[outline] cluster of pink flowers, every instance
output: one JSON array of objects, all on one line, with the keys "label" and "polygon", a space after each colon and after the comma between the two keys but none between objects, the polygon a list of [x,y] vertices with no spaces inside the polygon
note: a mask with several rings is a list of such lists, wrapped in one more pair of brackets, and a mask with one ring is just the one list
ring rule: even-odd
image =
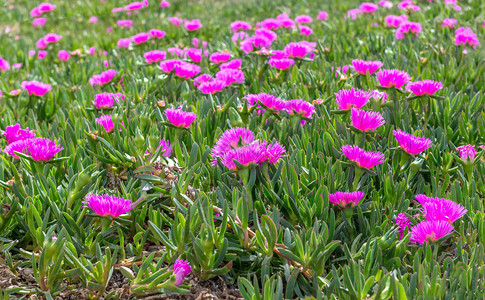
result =
[{"label": "cluster of pink flowers", "polygon": [[[248,103],[249,106],[256,106],[259,114],[264,114],[265,108],[269,110],[274,113],[283,112],[283,111],[291,115],[297,115],[304,119],[310,119],[315,111],[315,107],[311,104],[301,99],[295,99],[286,101],[279,98],[275,96],[264,93],[257,94],[249,94],[244,97]],[[305,120],[302,120],[302,124],[306,124]],[[264,108],[261,106],[263,104]]]},{"label": "cluster of pink flowers", "polygon": [[8,127],[4,135],[10,139],[17,139],[6,146],[3,152],[8,154],[17,159],[20,157],[14,152],[17,152],[27,154],[31,156],[33,160],[37,161],[41,161],[45,162],[50,160],[59,152],[64,149],[58,146],[54,141],[44,138],[38,137],[34,137],[33,131],[23,130],[17,125],[14,126],[14,128],[8,129]]},{"label": "cluster of pink flowers", "polygon": [[398,5],[398,9],[407,11],[408,12],[412,12],[421,10],[421,8],[413,3],[413,0],[402,0]]},{"label": "cluster of pink flowers", "polygon": [[239,170],[239,166],[246,167],[250,167],[254,165],[262,165],[266,163],[273,164],[277,162],[285,153],[285,148],[277,142],[268,144],[265,140],[261,142],[255,139],[254,133],[248,129],[237,127],[235,127],[224,132],[220,139],[217,142],[212,150],[213,164],[217,164],[217,159],[221,160],[222,164],[231,170]]},{"label": "cluster of pink flowers", "polygon": [[400,24],[408,20],[408,16],[406,15],[397,16],[395,15],[389,15],[385,17],[384,21],[386,22],[386,26],[390,28],[398,28]]},{"label": "cluster of pink flowers", "polygon": [[475,33],[468,27],[459,27],[455,32],[455,45],[461,46],[465,46],[467,45],[475,49],[476,47],[480,45],[480,43]]},{"label": "cluster of pink flowers", "polygon": [[399,26],[396,31],[396,39],[405,39],[403,38],[407,35],[405,34],[411,34],[417,37],[422,30],[422,27],[420,23],[407,21],[404,21],[399,24]]},{"label": "cluster of pink flowers", "polygon": [[89,79],[89,83],[94,87],[95,86],[103,86],[111,82],[116,76],[118,74],[116,70],[112,69],[110,69],[98,74],[94,75]]},{"label": "cluster of pink flowers", "polygon": [[366,61],[357,59],[353,59],[355,60],[352,60],[353,69],[358,73],[362,75],[366,75],[367,73],[370,75],[374,74],[377,70],[383,66],[383,63],[379,61]]},{"label": "cluster of pink flowers", "polygon": [[442,23],[442,27],[445,28],[443,27],[451,28],[455,28],[453,27],[457,24],[457,20],[455,19],[449,18],[445,18]]},{"label": "cluster of pink flowers", "polygon": [[39,39],[36,43],[36,47],[40,49],[44,49],[47,48],[49,44],[55,43],[61,40],[63,36],[52,33],[48,33],[50,34],[46,34],[43,38]]},{"label": "cluster of pink flowers", "polygon": [[56,5],[55,4],[47,3],[41,3],[36,7],[32,9],[30,13],[32,17],[41,17],[45,12],[49,12],[53,11],[56,7]]},{"label": "cluster of pink flowers", "polygon": [[194,79],[194,84],[198,89],[200,91],[205,94],[214,94],[234,84],[242,84],[245,80],[245,74],[238,68],[242,65],[240,60],[234,60],[225,65],[221,64],[220,67],[220,71],[216,73],[214,78],[208,74],[203,74]]},{"label": "cluster of pink flowers", "polygon": [[192,64],[181,60],[171,59],[161,61],[160,66],[161,70],[165,73],[170,73],[173,71],[176,76],[180,77],[185,79],[193,77],[200,73],[201,69],[198,65]]},{"label": "cluster of pink flowers", "polygon": [[33,138],[35,136],[35,132],[27,127],[26,129],[22,129],[18,123],[15,125],[11,125],[6,127],[5,131],[2,134],[4,135],[7,142],[9,144],[13,143],[17,141],[22,140]]},{"label": "cluster of pink flowers", "polygon": [[52,86],[46,83],[44,83],[36,81],[24,81],[21,83],[21,87],[27,91],[29,95],[39,96],[43,96],[44,95],[52,89]]},{"label": "cluster of pink flowers", "polygon": [[125,11],[131,12],[132,11],[136,11],[148,6],[149,5],[148,0],[145,0],[141,2],[133,2],[128,4],[123,7],[116,7],[112,9],[112,13],[120,12]]}]

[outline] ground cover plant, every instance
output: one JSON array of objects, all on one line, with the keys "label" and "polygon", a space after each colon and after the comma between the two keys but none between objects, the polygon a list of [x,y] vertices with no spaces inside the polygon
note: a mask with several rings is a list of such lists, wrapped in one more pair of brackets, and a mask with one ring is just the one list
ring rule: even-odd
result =
[{"label": "ground cover plant", "polygon": [[22,0],[2,2],[0,13],[0,292],[3,299],[130,299],[152,297],[159,299],[297,299],[483,299],[485,294],[485,209],[484,116],[485,52],[482,45],[485,32],[484,4],[480,1],[381,1],[374,3],[354,1],[141,1],[55,1],[48,3]]}]

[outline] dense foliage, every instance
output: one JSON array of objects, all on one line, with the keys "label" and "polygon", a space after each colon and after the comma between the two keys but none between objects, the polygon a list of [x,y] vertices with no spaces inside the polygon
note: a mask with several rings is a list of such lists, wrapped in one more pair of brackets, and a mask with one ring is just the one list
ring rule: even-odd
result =
[{"label": "dense foliage", "polygon": [[[91,298],[136,297],[161,293],[186,293],[190,287],[187,278],[205,281],[220,276],[246,299],[286,299],[310,297],[317,299],[483,299],[485,292],[485,165],[480,146],[484,145],[485,66],[483,40],[485,26],[483,1],[411,1],[362,4],[356,1],[184,1],[133,3],[119,1],[56,1],[54,6],[22,0],[3,2],[0,12],[0,131],[0,232],[0,266],[14,277],[23,269],[31,269],[35,282],[0,280],[1,295],[6,299],[32,295],[49,299],[66,296],[66,291],[88,290]],[[124,289],[111,289],[114,279],[127,282]]]}]

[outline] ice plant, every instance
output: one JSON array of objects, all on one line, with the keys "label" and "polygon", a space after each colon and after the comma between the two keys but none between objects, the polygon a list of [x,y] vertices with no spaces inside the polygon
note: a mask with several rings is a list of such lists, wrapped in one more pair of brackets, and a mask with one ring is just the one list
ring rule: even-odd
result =
[{"label": "ice plant", "polygon": [[312,17],[311,17],[307,15],[300,15],[295,18],[295,22],[299,23],[300,24],[305,24],[312,23],[313,21]]},{"label": "ice plant", "polygon": [[160,39],[164,37],[165,37],[166,33],[167,32],[160,30],[156,29],[152,29],[150,30],[149,31],[149,35],[153,38]]},{"label": "ice plant", "polygon": [[470,45],[474,50],[478,45],[479,47],[480,43],[478,39],[476,34],[468,27],[459,27],[455,32],[455,45],[462,46]]},{"label": "ice plant", "polygon": [[161,70],[165,73],[169,73],[173,71],[171,70],[174,70],[176,65],[180,65],[184,63],[183,61],[175,59],[170,59],[160,62],[160,66]]},{"label": "ice plant", "polygon": [[[265,143],[261,143],[256,141],[256,142],[229,150],[222,158],[222,164],[232,171],[241,170],[238,165],[244,168],[250,167],[254,165],[258,165],[262,162],[267,158],[267,154],[266,147]],[[238,163],[236,166],[236,162]]]},{"label": "ice plant", "polygon": [[47,161],[51,160],[53,156],[54,156],[64,148],[59,146],[53,141],[45,138],[37,137],[31,139],[23,140],[27,142],[26,143],[27,147],[26,147],[28,154],[30,154],[33,160],[38,161]]},{"label": "ice plant", "polygon": [[292,42],[286,45],[284,50],[289,58],[297,58],[302,59],[306,56],[313,52],[315,49],[315,45],[311,43],[304,41],[300,41],[302,42]]},{"label": "ice plant", "polygon": [[193,19],[195,20],[189,20],[185,22],[184,26],[187,31],[195,31],[201,28],[202,27],[202,23],[197,19]]},{"label": "ice plant", "polygon": [[381,69],[383,70],[379,70],[376,74],[377,79],[379,83],[382,87],[390,88],[395,87],[393,88],[399,89],[408,82],[411,78],[411,77],[407,72],[396,69]]},{"label": "ice plant", "polygon": [[318,14],[317,19],[323,21],[325,21],[328,17],[329,14],[325,11],[320,11]]},{"label": "ice plant", "polygon": [[469,145],[464,145],[456,148],[456,149],[458,152],[461,159],[462,160],[466,162],[467,161],[472,162],[475,160],[476,152],[475,148],[473,145],[467,144]]},{"label": "ice plant", "polygon": [[88,194],[85,198],[84,205],[95,212],[97,214],[101,216],[110,216],[113,218],[118,218],[119,216],[128,212],[134,208],[134,204],[131,200],[118,197],[113,195],[103,194]]},{"label": "ice plant", "polygon": [[59,60],[64,61],[68,61],[71,56],[66,50],[60,50],[58,53]]},{"label": "ice plant", "polygon": [[[302,118],[311,119],[312,114],[315,112],[315,107],[311,104],[301,99],[295,99],[293,100],[289,100],[285,102],[284,101],[285,109],[290,115],[293,115],[298,116],[299,119],[304,119]],[[307,122],[305,120],[301,120],[301,124],[303,125]]]},{"label": "ice plant", "polygon": [[449,199],[435,198],[437,200],[426,202],[423,206],[423,215],[427,221],[445,221],[451,224],[465,215],[467,211],[464,207],[460,205]]},{"label": "ice plant", "polygon": [[443,88],[443,84],[441,82],[437,82],[432,80],[422,80],[424,81],[409,82],[406,87],[407,92],[412,92],[414,95],[419,96],[428,95],[426,96],[432,95],[439,90]]},{"label": "ice plant", "polygon": [[217,79],[213,79],[202,83],[198,86],[198,90],[205,94],[214,94],[222,90],[226,87],[226,82],[222,80]]},{"label": "ice plant", "polygon": [[352,62],[353,67],[356,72],[362,75],[366,75],[367,73],[370,75],[374,74],[380,67],[382,67],[383,63],[379,61],[366,61],[357,59],[353,59]]},{"label": "ice plant", "polygon": [[2,71],[6,71],[10,70],[10,66],[9,62],[1,57],[0,58],[0,74]]},{"label": "ice plant", "polygon": [[186,112],[181,110],[175,109],[166,109],[165,111],[165,115],[169,121],[173,126],[183,128],[187,128],[194,122],[197,117],[196,113],[190,112]]},{"label": "ice plant", "polygon": [[404,22],[408,19],[407,15],[395,16],[397,15],[389,15],[385,17],[384,21],[386,22],[386,26],[390,28],[398,28],[400,24]]},{"label": "ice plant", "polygon": [[375,3],[363,2],[359,7],[359,8],[362,13],[373,14],[378,10],[378,5],[374,4]]},{"label": "ice plant", "polygon": [[310,27],[301,25],[299,26],[300,28],[300,34],[304,36],[308,36],[312,34],[313,34],[313,30]]},{"label": "ice plant", "polygon": [[253,27],[250,24],[244,21],[235,21],[230,24],[231,30],[235,33],[239,31],[242,31],[249,30]]},{"label": "ice plant", "polygon": [[131,39],[134,43],[138,45],[144,43],[148,41],[150,37],[150,35],[149,33],[141,32],[143,33],[139,33],[131,37]]},{"label": "ice plant", "polygon": [[170,157],[172,149],[171,145],[170,147],[170,142],[167,140],[161,140],[159,146],[158,146],[156,151],[161,148],[161,155],[164,157]]},{"label": "ice plant", "polygon": [[273,67],[280,70],[285,70],[289,68],[295,64],[295,62],[293,59],[285,58],[279,59],[271,58],[268,60],[268,64]]},{"label": "ice plant", "polygon": [[220,64],[226,62],[230,59],[231,55],[230,53],[226,52],[215,52],[210,55],[209,59],[212,63],[216,64]]},{"label": "ice plant", "polygon": [[372,96],[372,92],[365,91],[358,89],[351,88],[350,90],[340,90],[339,92],[335,93],[337,105],[338,105],[340,110],[346,111],[351,109],[353,107],[358,108],[362,108],[366,104],[367,104],[369,100]]},{"label": "ice plant", "polygon": [[337,192],[333,194],[329,194],[329,202],[343,209],[347,207],[356,207],[364,197],[365,193],[361,191],[356,191],[354,192]]},{"label": "ice plant", "polygon": [[198,65],[193,64],[185,62],[181,63],[174,66],[174,74],[179,77],[186,79],[193,77],[200,73],[201,69]]},{"label": "ice plant", "polygon": [[117,71],[113,69],[110,69],[98,74],[93,75],[90,79],[89,82],[93,87],[96,86],[103,86],[109,83],[116,77],[117,73]]},{"label": "ice plant", "polygon": [[427,242],[431,243],[437,240],[445,237],[450,234],[454,231],[454,227],[449,223],[445,221],[424,221],[411,228],[411,236],[410,241],[421,245]]},{"label": "ice plant", "polygon": [[183,282],[184,278],[191,272],[191,268],[189,263],[187,262],[189,261],[181,260],[176,260],[174,264],[173,271],[174,276],[175,274],[175,286],[180,286]]},{"label": "ice plant", "polygon": [[14,125],[7,126],[5,130],[2,134],[4,135],[6,140],[8,144],[10,144],[17,141],[22,140],[33,138],[35,136],[35,132],[27,127],[26,129],[22,129],[18,123]]},{"label": "ice plant", "polygon": [[396,39],[404,39],[405,35],[408,34],[412,34],[416,37],[418,37],[419,33],[422,31],[422,27],[420,23],[414,22],[404,21],[403,23],[402,21],[396,31]]},{"label": "ice plant", "polygon": [[98,109],[109,109],[113,108],[114,102],[116,100],[117,104],[121,98],[121,100],[124,100],[126,96],[120,93],[101,93],[96,95],[94,100],[93,103],[96,107]]},{"label": "ice plant", "polygon": [[216,143],[213,148],[211,154],[213,158],[212,163],[214,166],[217,162],[217,158],[222,159],[228,151],[235,148],[246,145],[251,144],[255,139],[254,133],[250,130],[245,128],[238,127],[234,127],[225,131]]},{"label": "ice plant", "polygon": [[100,124],[105,130],[105,131],[109,133],[110,132],[114,129],[114,124],[111,115],[103,115],[98,118],[95,119],[96,123]]},{"label": "ice plant", "polygon": [[410,134],[404,132],[399,129],[393,131],[394,137],[398,142],[402,150],[409,154],[413,155],[417,155],[429,148],[431,145],[431,140],[424,137],[417,137]]},{"label": "ice plant", "polygon": [[216,79],[224,82],[226,86],[229,86],[236,83],[240,84],[244,83],[245,79],[245,75],[244,75],[243,71],[242,71],[238,69],[223,69],[216,73]]},{"label": "ice plant", "polygon": [[445,18],[442,23],[442,27],[452,28],[457,24],[457,20],[455,19],[449,18]]},{"label": "ice plant", "polygon": [[150,64],[160,62],[166,58],[166,52],[161,50],[153,50],[144,53],[144,56],[146,63]]},{"label": "ice plant", "polygon": [[21,87],[27,91],[29,95],[40,96],[42,96],[52,89],[52,86],[48,84],[36,81],[24,81],[21,83]]},{"label": "ice plant", "polygon": [[363,132],[367,132],[376,130],[379,127],[386,123],[382,115],[378,112],[374,112],[361,110],[353,108],[351,110],[351,116],[352,126],[359,130]]},{"label": "ice plant", "polygon": [[385,160],[385,155],[380,152],[375,152],[367,151],[355,145],[343,145],[342,148],[342,152],[349,160],[353,162],[359,167],[367,169],[370,169],[379,164],[382,164]]},{"label": "ice plant", "polygon": [[409,219],[404,213],[401,213],[397,215],[395,220],[396,224],[398,227],[398,231],[400,238],[401,241],[402,239],[406,229],[410,227],[411,223]]},{"label": "ice plant", "polygon": [[[261,93],[257,94],[249,94],[244,97],[247,101],[250,106],[258,105],[259,108],[260,106],[258,103],[258,101],[263,105],[273,112],[277,112],[281,110],[283,110],[287,107],[285,101],[275,96],[268,94],[264,93]],[[264,108],[260,111],[264,113]]]},{"label": "ice plant", "polygon": [[227,69],[240,69],[242,65],[242,60],[240,59],[234,59],[227,62],[223,63],[219,66],[220,70]]}]

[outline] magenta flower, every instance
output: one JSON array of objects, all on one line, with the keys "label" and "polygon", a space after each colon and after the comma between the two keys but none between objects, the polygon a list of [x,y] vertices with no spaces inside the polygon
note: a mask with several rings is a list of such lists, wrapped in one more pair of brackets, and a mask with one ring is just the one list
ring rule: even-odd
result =
[{"label": "magenta flower", "polygon": [[170,108],[165,110],[165,115],[171,124],[176,127],[188,128],[195,120],[197,117],[196,113],[191,112],[187,112],[176,109],[170,109]]},{"label": "magenta flower", "polygon": [[109,133],[110,132],[114,129],[114,124],[111,115],[103,115],[98,118],[95,119],[96,123],[100,124],[105,130],[105,131]]},{"label": "magenta flower", "polygon": [[158,146],[156,151],[155,152],[160,148],[162,149],[161,151],[161,155],[164,157],[170,157],[172,149],[171,145],[170,147],[170,142],[167,140],[161,140],[159,146]]},{"label": "magenta flower", "polygon": [[398,232],[400,236],[400,240],[402,240],[406,229],[407,227],[408,229],[411,224],[411,223],[409,219],[404,213],[399,213],[401,214],[398,214],[395,220],[396,223],[398,227]]},{"label": "magenta flower", "polygon": [[358,89],[351,88],[350,90],[341,90],[337,93],[335,93],[337,105],[338,105],[340,110],[349,110],[353,107],[358,108],[362,108],[369,101],[372,96],[372,93]]},{"label": "magenta flower", "polygon": [[7,126],[5,130],[2,134],[4,135],[7,142],[9,144],[13,143],[17,141],[22,140],[33,138],[35,136],[35,132],[34,131],[30,131],[28,127],[26,129],[22,129],[18,123],[14,125]]},{"label": "magenta flower", "polygon": [[286,150],[285,150],[284,146],[277,142],[270,144],[267,147],[267,160],[269,163],[274,164],[283,156]]},{"label": "magenta flower", "polygon": [[378,112],[374,112],[361,110],[353,108],[351,110],[351,116],[352,126],[364,132],[373,131],[384,124],[386,123],[382,115]]},{"label": "magenta flower", "polygon": [[210,55],[209,59],[212,63],[217,64],[223,63],[228,61],[230,59],[231,55],[230,53],[226,52],[214,52],[214,53]]},{"label": "magenta flower", "polygon": [[241,50],[247,54],[256,50],[256,49],[270,47],[272,43],[269,39],[262,35],[255,35],[247,38],[240,42],[240,46]]},{"label": "magenta flower", "polygon": [[59,60],[64,61],[68,61],[71,56],[66,50],[60,50],[58,53]]},{"label": "magenta flower", "polygon": [[381,0],[380,2],[379,0],[379,5],[385,8],[391,8],[393,7],[393,3],[390,1],[385,0]]},{"label": "magenta flower", "polygon": [[249,30],[252,28],[250,24],[246,22],[242,21],[235,21],[230,24],[231,30],[235,33],[239,31],[242,31]]},{"label": "magenta flower", "polygon": [[202,59],[203,51],[202,49],[192,48],[185,50],[185,55],[189,57],[193,62],[200,63]]},{"label": "magenta flower", "polygon": [[27,151],[31,156],[33,160],[38,161],[48,161],[52,159],[52,157],[62,150],[63,150],[63,147],[59,147],[54,141],[44,138],[37,137],[23,141],[27,141]]},{"label": "magenta flower", "polygon": [[317,19],[323,21],[325,21],[328,17],[329,14],[325,11],[320,11],[318,14]]},{"label": "magenta flower", "polygon": [[88,21],[89,23],[93,23],[94,24],[98,22],[98,18],[95,16],[91,16]]},{"label": "magenta flower", "polygon": [[283,19],[278,19],[279,24],[278,25],[279,28],[294,28],[295,26],[295,22],[289,18],[281,18]]},{"label": "magenta flower", "polygon": [[372,93],[372,98],[378,101],[381,101],[381,103],[385,103],[388,97],[388,94],[385,92],[380,92],[377,90],[373,90]]},{"label": "magenta flower", "polygon": [[44,38],[43,38],[45,43],[48,44],[55,43],[61,40],[63,36],[52,33],[48,33],[50,34],[46,34]]},{"label": "magenta flower", "polygon": [[394,138],[395,137],[399,144],[401,149],[407,153],[413,155],[417,155],[427,149],[431,146],[431,140],[424,137],[417,137],[410,134],[404,132],[399,129],[393,131]]},{"label": "magenta flower", "polygon": [[178,27],[178,25],[179,27],[181,23],[182,25],[183,20],[177,17],[169,17],[168,19],[171,24]]},{"label": "magenta flower", "polygon": [[171,56],[176,57],[183,57],[185,51],[184,50],[177,47],[169,47],[168,49],[167,47],[167,52],[169,52]]},{"label": "magenta flower", "polygon": [[41,27],[45,26],[46,20],[48,19],[44,18],[35,18],[32,23],[33,26],[36,27]]},{"label": "magenta flower", "polygon": [[127,38],[122,38],[117,41],[117,46],[120,48],[128,48],[131,44],[131,39]]},{"label": "magenta flower", "polygon": [[223,156],[222,160],[222,164],[231,170],[238,170],[238,167],[234,161],[236,162],[244,167],[249,167],[253,165],[258,165],[263,162],[267,160],[267,151],[265,143],[253,142],[253,143],[239,147],[231,149]]},{"label": "magenta flower", "polygon": [[213,77],[211,75],[207,74],[202,74],[194,78],[194,86],[198,87],[203,83],[207,82],[213,79]]},{"label": "magenta flower", "polygon": [[131,39],[134,43],[139,45],[140,44],[144,43],[148,41],[150,37],[150,34],[143,32],[141,33],[139,33],[131,37]]},{"label": "magenta flower", "polygon": [[10,70],[10,66],[9,62],[1,57],[0,58],[0,72]]},{"label": "magenta flower", "polygon": [[124,7],[126,11],[132,11],[142,9],[143,7],[148,6],[148,2],[149,1],[145,0],[142,2],[133,2],[129,4]]},{"label": "magenta flower", "polygon": [[101,93],[96,95],[94,101],[92,102],[96,107],[98,109],[109,109],[113,108],[114,102],[116,100],[117,104],[121,98],[121,100],[124,100],[126,96],[120,93]]},{"label": "magenta flower", "polygon": [[181,260],[176,260],[174,264],[174,268],[173,273],[175,276],[175,284],[176,286],[180,286],[183,282],[184,278],[191,272],[191,268],[189,263],[187,261]]},{"label": "magenta flower", "polygon": [[351,9],[347,11],[347,17],[349,17],[353,19],[354,21],[357,17],[357,15],[362,14],[362,11],[360,9]]},{"label": "magenta flower", "polygon": [[414,5],[412,0],[402,0],[398,5],[398,9],[403,10],[405,10],[409,12],[418,11],[420,10],[420,7],[418,5]]},{"label": "magenta flower", "polygon": [[306,26],[300,25],[300,34],[304,36],[308,36],[312,34],[313,34],[313,30],[310,27]]},{"label": "magenta flower", "polygon": [[370,169],[379,164],[382,164],[385,160],[385,155],[380,152],[374,152],[366,151],[362,149],[355,145],[343,145],[342,148],[342,152],[349,160],[353,162],[358,166],[363,168]]},{"label": "magenta flower", "polygon": [[397,89],[399,89],[411,79],[410,75],[404,71],[403,71],[396,69],[381,69],[383,70],[379,70],[376,74],[377,79],[382,87],[385,87],[390,88],[394,87]]},{"label": "magenta flower", "polygon": [[300,15],[295,18],[295,22],[299,23],[300,24],[305,24],[312,23],[313,21],[312,17],[311,17],[307,15]]},{"label": "magenta flower", "polygon": [[375,73],[380,67],[382,67],[383,63],[379,61],[367,61],[355,59],[353,61],[352,59],[352,64],[356,72],[362,75],[366,75],[368,71],[370,76],[371,75]]},{"label": "magenta flower", "polygon": [[244,128],[239,127],[235,127],[225,131],[216,143],[213,148],[211,154],[213,158],[212,163],[214,166],[217,162],[217,158],[221,159],[232,149],[243,146],[248,145],[254,142],[255,138],[254,134],[251,130]]},{"label": "magenta flower", "polygon": [[46,51],[40,50],[37,52],[35,50],[30,50],[28,53],[29,57],[32,57],[36,55],[36,52],[37,54],[37,59],[42,60],[40,59],[44,59],[47,56],[48,52]]},{"label": "magenta flower", "polygon": [[271,58],[268,60],[268,64],[273,67],[280,70],[285,70],[289,68],[295,64],[295,61],[292,59],[285,59],[287,58],[279,59]]},{"label": "magenta flower", "polygon": [[378,9],[378,5],[374,4],[375,3],[363,2],[359,7],[360,11],[363,13],[374,14]]},{"label": "magenta flower", "polygon": [[433,242],[446,236],[450,234],[454,231],[454,227],[449,223],[445,221],[424,221],[411,228],[411,236],[410,241],[421,245],[427,242]]},{"label": "magenta flower", "polygon": [[118,27],[123,28],[130,28],[132,26],[133,22],[132,20],[118,20],[116,23]]},{"label": "magenta flower", "polygon": [[[260,107],[258,103],[258,101],[270,110],[275,112],[286,109],[286,102],[279,98],[275,96],[264,93],[259,93],[261,94],[249,94],[244,97],[247,101],[250,106],[257,105]],[[264,113],[264,109],[260,110]]]},{"label": "magenta flower", "polygon": [[258,28],[257,30],[256,28],[255,35],[258,36],[262,36],[264,37],[271,42],[275,41],[277,39],[277,35],[275,32],[268,29],[262,28]]},{"label": "magenta flower", "polygon": [[269,30],[275,30],[279,28],[279,24],[280,24],[279,20],[273,18],[269,18],[264,20],[260,23],[260,25],[261,27]]},{"label": "magenta flower", "polygon": [[445,221],[451,224],[465,215],[467,211],[464,207],[458,204],[451,200],[447,199],[437,198],[432,198],[435,200],[426,202],[423,206],[424,211],[423,214],[427,222],[428,221]]},{"label": "magenta flower", "polygon": [[468,27],[459,27],[455,32],[455,45],[462,46],[468,45],[471,46],[474,50],[478,45],[479,47],[480,43],[475,33]]},{"label": "magenta flower", "polygon": [[223,80],[215,79],[205,82],[201,83],[198,87],[198,90],[205,94],[214,94],[222,90],[226,87],[226,82]]},{"label": "magenta flower", "polygon": [[163,0],[162,0],[160,4],[160,7],[163,8],[169,7],[170,5],[169,1]]},{"label": "magenta flower", "polygon": [[40,96],[42,96],[52,89],[52,86],[48,84],[40,82],[34,81],[24,81],[21,83],[21,87],[26,90],[27,90],[29,95]]},{"label": "magenta flower", "polygon": [[422,27],[420,23],[414,22],[404,21],[403,23],[402,21],[396,31],[396,39],[402,39],[404,38],[406,34],[413,34],[417,37],[422,30]]},{"label": "magenta flower", "polygon": [[422,80],[424,81],[409,82],[406,87],[407,92],[412,92],[414,95],[419,96],[428,95],[432,95],[437,91],[443,88],[443,84],[441,82],[437,82],[432,80]]},{"label": "magenta flower", "polygon": [[384,20],[385,20],[387,27],[392,28],[398,28],[401,23],[407,21],[408,18],[407,15],[395,16],[397,15],[388,15],[390,16],[386,16]]},{"label": "magenta flower", "polygon": [[452,28],[457,24],[457,20],[455,19],[449,18],[445,18],[442,23],[442,27]]},{"label": "magenta flower", "polygon": [[189,20],[185,22],[184,27],[189,31],[195,31],[201,28],[202,27],[202,23],[197,19],[193,19],[195,20]]},{"label": "magenta flower", "polygon": [[222,64],[221,63],[220,68],[219,66],[220,70],[227,69],[240,69],[242,65],[242,60],[240,59],[234,59]]},{"label": "magenta flower", "polygon": [[226,86],[230,86],[235,83],[240,84],[244,83],[245,79],[244,72],[238,69],[223,69],[216,73],[216,79],[224,82]]},{"label": "magenta flower", "polygon": [[184,62],[180,64],[176,64],[174,67],[174,72],[176,76],[186,79],[193,77],[200,73],[201,69],[198,65],[191,64],[191,63]]},{"label": "magenta flower", "polygon": [[16,159],[19,159],[19,156],[14,152],[17,152],[27,154],[27,148],[29,143],[28,140],[30,139],[22,139],[9,144],[4,148],[3,152],[8,154]]},{"label": "magenta flower", "polygon": [[476,152],[475,148],[473,145],[467,144],[469,145],[464,145],[456,148],[456,149],[459,153],[460,158],[464,161],[466,161],[468,160],[472,162],[475,160]]},{"label": "magenta flower", "polygon": [[164,61],[163,61],[160,63],[160,67],[163,72],[165,73],[169,73],[174,69],[176,65],[180,65],[184,63],[183,61],[175,59],[169,59]]},{"label": "magenta flower", "polygon": [[84,205],[92,210],[96,213],[101,216],[110,216],[113,218],[118,218],[119,216],[128,212],[134,208],[134,204],[131,200],[111,195],[106,194],[102,195],[94,194],[87,194],[83,203]]},{"label": "magenta flower", "polygon": [[154,51],[149,51],[144,53],[145,61],[149,64],[160,62],[166,58],[166,52],[161,50],[152,50]]},{"label": "magenta flower", "polygon": [[[351,66],[349,65],[345,65],[341,67],[336,67],[336,71],[335,73],[335,77],[338,78],[340,74],[338,73],[345,74],[349,71],[349,70]],[[335,69],[333,66],[331,69],[333,72]]]},{"label": "magenta flower", "polygon": [[300,117],[309,118],[311,119],[312,114],[315,112],[315,107],[311,104],[301,99],[293,99],[295,100],[291,100],[284,102],[285,108],[286,111],[291,115],[299,115]]},{"label": "magenta flower", "polygon": [[152,29],[150,30],[149,31],[149,35],[153,38],[160,39],[164,37],[165,37],[166,33],[167,32],[160,30],[156,29]]},{"label": "magenta flower", "polygon": [[329,202],[343,209],[347,207],[356,207],[359,203],[364,197],[365,193],[361,191],[357,191],[353,192],[337,192],[333,194],[329,194]]},{"label": "magenta flower", "polygon": [[117,71],[113,69],[110,69],[98,74],[93,75],[90,79],[89,82],[93,87],[97,85],[98,86],[103,86],[109,83],[116,77],[117,73]]},{"label": "magenta flower", "polygon": [[302,59],[303,58],[314,51],[315,47],[314,43],[311,43],[303,41],[301,42],[292,42],[286,45],[284,50],[289,58],[298,58]]}]

